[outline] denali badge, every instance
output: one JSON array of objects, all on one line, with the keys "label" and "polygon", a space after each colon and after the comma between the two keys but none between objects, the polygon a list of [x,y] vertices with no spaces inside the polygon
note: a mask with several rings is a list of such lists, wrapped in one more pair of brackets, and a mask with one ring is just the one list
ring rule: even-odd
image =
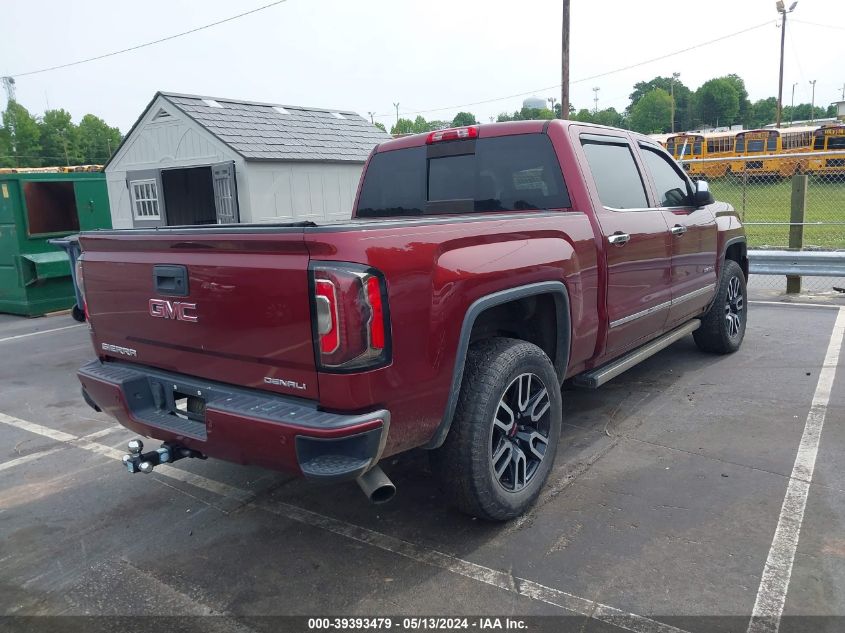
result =
[{"label": "denali badge", "polygon": [[126,356],[135,357],[137,356],[137,351],[134,349],[115,345],[107,343],[102,343],[101,348],[105,351],[111,352],[119,354]]},{"label": "denali badge", "polygon": [[264,377],[264,382],[268,384],[276,385],[300,390],[305,390],[307,386],[303,383],[300,383],[293,381],[270,377]]},{"label": "denali badge", "polygon": [[149,299],[149,314],[153,317],[191,322],[197,322],[198,318],[196,314],[192,313],[196,310],[196,304],[184,302],[158,299]]}]

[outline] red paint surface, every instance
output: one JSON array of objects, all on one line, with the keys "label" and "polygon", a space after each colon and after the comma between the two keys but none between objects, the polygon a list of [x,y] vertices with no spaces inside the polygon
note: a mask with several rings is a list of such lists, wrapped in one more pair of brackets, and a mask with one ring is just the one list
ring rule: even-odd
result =
[{"label": "red paint surface", "polygon": [[[428,442],[443,417],[454,369],[460,329],[468,307],[479,298],[504,289],[544,281],[563,281],[570,296],[571,343],[569,377],[661,333],[673,323],[701,313],[713,296],[709,293],[681,309],[666,309],[611,330],[608,323],[715,282],[725,241],[743,232],[735,216],[716,217],[711,209],[617,213],[601,207],[577,136],[581,133],[610,133],[635,138],[628,133],[554,121],[548,126],[543,122],[518,122],[479,127],[479,137],[548,132],[560,162],[572,203],[571,208],[538,212],[470,214],[458,222],[440,222],[436,216],[401,224],[365,220],[313,230],[280,232],[131,235],[121,232],[83,235],[85,281],[95,347],[99,354],[186,374],[316,400],[325,411],[360,412],[386,408],[392,416],[385,456]],[[353,262],[372,266],[385,273],[393,351],[391,364],[371,371],[340,374],[315,372],[307,273],[309,260]],[[183,264],[189,268],[190,301],[196,304],[196,324],[149,317],[153,264]],[[250,431],[219,413],[209,411],[209,438],[216,437],[227,460],[266,464],[265,448],[288,436],[249,420]],[[426,134],[387,141],[375,152],[425,144]],[[119,401],[107,407],[126,426],[145,433],[138,422],[128,418]],[[608,245],[606,237],[619,229],[632,235],[630,244],[620,248]],[[101,351],[102,342],[138,350],[136,359]],[[306,384],[305,391],[265,384],[265,375]],[[689,226],[685,238],[673,238],[668,229],[677,222]]]}]

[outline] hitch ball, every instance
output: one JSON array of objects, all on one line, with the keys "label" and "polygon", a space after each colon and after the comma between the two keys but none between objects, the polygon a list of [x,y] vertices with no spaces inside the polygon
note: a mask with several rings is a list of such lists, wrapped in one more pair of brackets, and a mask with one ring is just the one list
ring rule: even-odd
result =
[{"label": "hitch ball", "polygon": [[128,442],[127,448],[131,454],[140,454],[143,450],[143,442],[139,439],[133,439]]}]

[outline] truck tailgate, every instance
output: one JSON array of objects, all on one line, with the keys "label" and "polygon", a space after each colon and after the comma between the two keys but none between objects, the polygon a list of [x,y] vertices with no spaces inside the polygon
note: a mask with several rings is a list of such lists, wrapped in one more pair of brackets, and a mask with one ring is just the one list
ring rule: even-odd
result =
[{"label": "truck tailgate", "polygon": [[289,228],[250,234],[172,230],[142,236],[121,232],[81,235],[85,292],[95,347],[101,356],[177,371],[217,381],[308,398],[318,398],[312,338],[308,275],[308,255],[301,228]]}]

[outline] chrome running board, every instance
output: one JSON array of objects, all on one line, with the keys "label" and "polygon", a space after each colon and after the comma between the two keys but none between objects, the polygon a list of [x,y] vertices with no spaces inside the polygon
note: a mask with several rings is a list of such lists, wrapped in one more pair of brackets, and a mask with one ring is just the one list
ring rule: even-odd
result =
[{"label": "chrome running board", "polygon": [[699,328],[701,324],[700,319],[695,319],[647,343],[600,367],[581,373],[574,377],[573,382],[576,386],[593,389],[597,388],[660,351]]}]

